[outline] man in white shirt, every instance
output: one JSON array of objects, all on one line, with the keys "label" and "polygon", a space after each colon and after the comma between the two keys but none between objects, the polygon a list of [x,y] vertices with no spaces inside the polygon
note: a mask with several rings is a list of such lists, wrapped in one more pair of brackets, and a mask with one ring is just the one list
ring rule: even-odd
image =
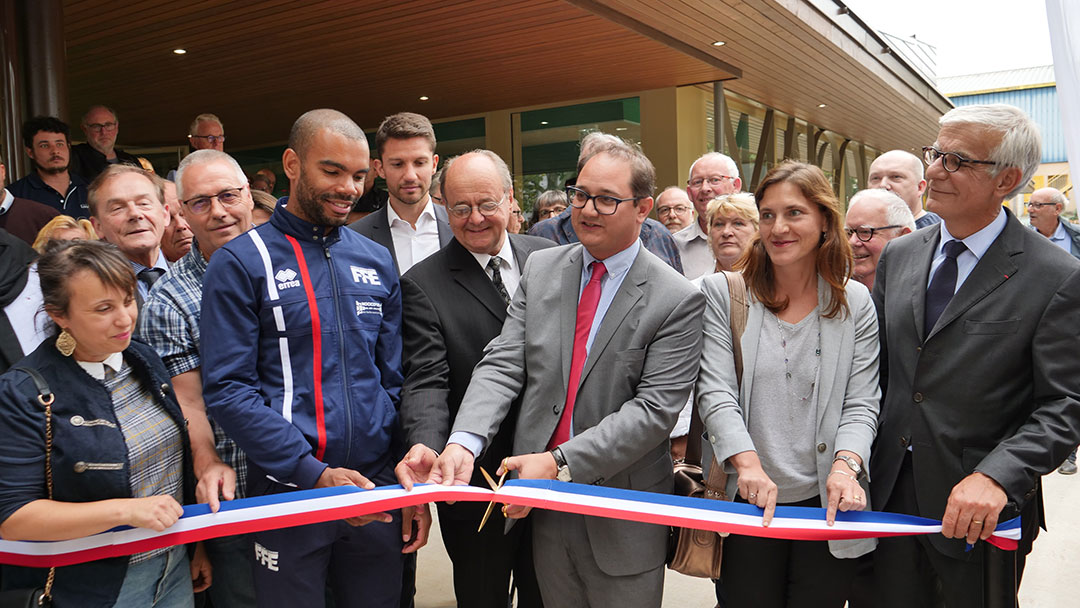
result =
[{"label": "man in white shirt", "polygon": [[708,240],[708,232],[706,224],[706,213],[709,202],[719,196],[739,192],[742,185],[737,164],[729,156],[716,152],[711,152],[702,156],[691,166],[687,188],[687,193],[697,213],[697,220],[673,235],[681,257],[685,278],[692,279],[714,272],[715,264]]},{"label": "man in white shirt", "polygon": [[386,117],[380,126],[375,137],[376,158],[372,159],[372,168],[386,181],[389,200],[385,207],[353,223],[349,227],[389,249],[400,274],[404,274],[413,266],[445,246],[453,237],[444,208],[433,203],[429,194],[432,179],[438,164],[438,156],[435,152],[436,141],[433,127],[426,117],[415,113],[403,112]]}]

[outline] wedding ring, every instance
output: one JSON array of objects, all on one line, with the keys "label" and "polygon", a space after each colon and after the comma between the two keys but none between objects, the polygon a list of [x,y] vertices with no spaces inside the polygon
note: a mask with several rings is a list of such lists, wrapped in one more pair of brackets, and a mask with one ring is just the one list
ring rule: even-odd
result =
[{"label": "wedding ring", "polygon": [[972,520],[972,522],[970,523],[977,525],[983,525],[984,522],[979,520]]},{"label": "wedding ring", "polygon": [[751,499],[752,499],[756,498],[757,494],[755,493],[749,493],[748,497]]}]

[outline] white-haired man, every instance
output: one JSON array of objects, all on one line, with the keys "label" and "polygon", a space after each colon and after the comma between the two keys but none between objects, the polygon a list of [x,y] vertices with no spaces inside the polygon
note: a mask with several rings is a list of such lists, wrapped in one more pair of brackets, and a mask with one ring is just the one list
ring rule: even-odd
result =
[{"label": "white-haired man", "polygon": [[679,232],[694,222],[694,208],[685,190],[677,186],[668,186],[656,197],[657,215],[658,220],[673,233]]},{"label": "white-haired man", "polygon": [[924,175],[922,159],[908,152],[901,150],[892,150],[882,154],[872,162],[869,171],[868,188],[882,188],[895,193],[903,199],[908,206],[915,219],[917,229],[942,221],[940,216],[923,208],[923,195],[927,185]]},{"label": "white-haired man", "polygon": [[915,222],[911,212],[904,201],[897,195],[884,189],[867,189],[856,193],[850,200],[845,221],[845,228],[854,256],[853,274],[855,279],[872,289],[879,257],[886,244],[893,239],[916,230]]},{"label": "white-haired man", "polygon": [[737,164],[729,156],[716,152],[710,152],[697,159],[691,166],[686,191],[697,213],[697,221],[673,235],[681,257],[684,275],[690,280],[714,272],[715,263],[708,238],[708,228],[705,223],[708,203],[716,197],[740,191],[742,185]]},{"label": "white-haired man", "polygon": [[[923,606],[976,607],[1014,604],[1018,579],[1042,519],[1040,476],[1050,473],[1080,441],[1080,358],[1075,357],[1075,330],[1080,302],[1080,262],[1024,226],[1001,204],[1025,186],[1041,160],[1041,139],[1036,125],[1018,108],[1001,104],[961,106],[942,116],[937,141],[923,149],[928,168],[928,209],[942,216],[942,222],[890,243],[881,255],[873,292],[880,328],[883,401],[870,467],[872,503],[881,510],[942,520],[941,534],[881,540],[873,559],[879,606]],[[1017,551],[1003,551],[986,543],[998,524],[1020,515],[1022,536]]]}]

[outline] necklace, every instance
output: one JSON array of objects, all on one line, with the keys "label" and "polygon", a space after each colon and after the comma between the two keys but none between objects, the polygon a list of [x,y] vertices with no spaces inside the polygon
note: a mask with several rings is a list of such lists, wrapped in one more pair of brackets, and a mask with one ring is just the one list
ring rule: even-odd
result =
[{"label": "necklace", "polygon": [[[785,381],[786,387],[790,395],[798,401],[807,402],[814,393],[815,386],[820,364],[821,345],[820,320],[816,320],[817,326],[817,344],[814,353],[814,368],[811,376],[812,378],[809,389],[803,396],[792,390],[792,385],[795,381],[790,366],[790,361],[787,346],[788,339],[785,335],[783,324],[777,315],[773,314],[777,322],[777,327],[782,346],[785,370]],[[817,318],[817,314],[816,309],[810,313]]]}]

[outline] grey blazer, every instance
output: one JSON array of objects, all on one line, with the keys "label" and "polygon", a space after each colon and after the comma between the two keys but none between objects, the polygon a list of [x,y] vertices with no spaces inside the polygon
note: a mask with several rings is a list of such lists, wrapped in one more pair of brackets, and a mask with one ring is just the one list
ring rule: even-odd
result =
[{"label": "grey blazer", "polygon": [[[687,280],[642,246],[599,327],[583,369],[574,412],[573,437],[561,446],[574,482],[663,493],[674,491],[668,436],[693,386],[700,357],[703,297]],[[475,433],[490,442],[520,391],[524,391],[514,435],[514,454],[544,452],[565,404],[582,267],[582,245],[572,244],[531,253],[501,333],[486,347],[485,355],[475,369],[452,430]],[[667,527],[586,516],[589,541],[599,568],[609,575],[623,576],[649,571],[665,562]]]},{"label": "grey blazer", "polygon": [[[401,274],[389,225],[387,209],[389,202],[387,205],[348,225],[349,228],[385,247],[389,250],[394,261],[395,269]],[[448,222],[448,214],[444,207],[431,202],[436,217],[440,248],[445,247],[454,237]]]},{"label": "grey blazer", "polygon": [[[879,351],[877,317],[867,288],[856,281],[847,281],[846,291],[850,314],[842,313],[835,318],[820,318],[821,348],[816,408],[818,424],[815,434],[820,495],[823,502],[827,501],[826,482],[837,450],[849,450],[859,455],[863,463],[869,463],[871,445],[876,434],[880,397],[878,366]],[[703,458],[707,463],[710,450],[721,463],[734,454],[756,449],[746,427],[753,409],[750,398],[765,307],[751,296],[746,328],[742,337],[743,372],[741,386],[737,387],[729,322],[729,292],[723,272],[704,277],[702,287],[706,300],[702,361],[697,389],[697,407],[707,432]],[[874,539],[829,541],[831,554],[839,558],[854,558],[869,552],[877,545]],[[828,283],[818,277],[819,310],[827,307],[829,292]],[[725,463],[729,475],[727,493],[733,497],[737,490],[737,478],[730,464]],[[868,479],[861,482],[868,491]]]}]

